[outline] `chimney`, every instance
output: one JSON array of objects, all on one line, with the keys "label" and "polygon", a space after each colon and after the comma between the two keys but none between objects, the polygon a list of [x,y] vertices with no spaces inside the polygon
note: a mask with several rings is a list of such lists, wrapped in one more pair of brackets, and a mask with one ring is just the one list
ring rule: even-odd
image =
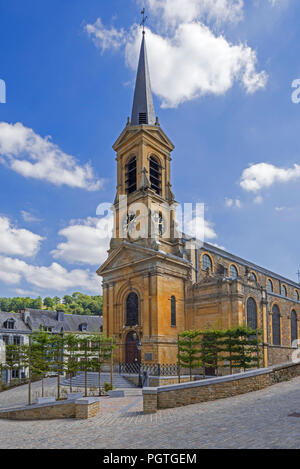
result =
[{"label": "chimney", "polygon": [[65,314],[63,310],[58,310],[57,313],[57,319],[58,321],[63,322],[64,320],[64,314]]}]

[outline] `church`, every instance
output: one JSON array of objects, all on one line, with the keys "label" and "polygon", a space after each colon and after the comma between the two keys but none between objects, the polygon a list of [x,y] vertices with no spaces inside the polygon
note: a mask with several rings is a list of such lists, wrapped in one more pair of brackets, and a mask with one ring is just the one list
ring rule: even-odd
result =
[{"label": "church", "polygon": [[114,204],[114,230],[107,259],[96,273],[103,278],[103,333],[116,339],[117,346],[115,356],[116,364],[133,363],[171,365],[177,363],[177,346],[178,334],[186,330],[214,328],[223,329],[239,325],[247,325],[262,331],[263,365],[268,366],[292,360],[300,330],[300,284],[211,245],[178,233],[176,219],[176,202],[172,191],[171,168],[173,144],[161,127],[154,109],[146,47],[145,32],[143,32],[131,118],[113,146],[116,153],[117,171],[117,186]]}]

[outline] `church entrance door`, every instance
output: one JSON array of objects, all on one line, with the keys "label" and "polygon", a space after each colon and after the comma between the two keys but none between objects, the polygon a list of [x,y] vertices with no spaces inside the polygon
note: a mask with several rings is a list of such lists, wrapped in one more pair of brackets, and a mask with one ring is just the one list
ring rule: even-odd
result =
[{"label": "church entrance door", "polygon": [[140,353],[138,349],[139,338],[135,332],[129,332],[126,339],[126,363],[131,363],[140,364],[141,360]]}]

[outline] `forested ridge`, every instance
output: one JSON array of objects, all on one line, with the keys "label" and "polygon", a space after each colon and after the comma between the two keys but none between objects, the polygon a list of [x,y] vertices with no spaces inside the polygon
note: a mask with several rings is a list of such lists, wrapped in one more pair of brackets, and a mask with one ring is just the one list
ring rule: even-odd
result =
[{"label": "forested ridge", "polygon": [[71,295],[66,295],[61,298],[57,296],[53,297],[46,297],[43,299],[40,297],[33,299],[29,297],[0,298],[0,311],[9,312],[18,312],[26,308],[50,310],[63,310],[66,314],[89,315],[102,315],[102,296],[91,296],[78,292],[76,292]]}]

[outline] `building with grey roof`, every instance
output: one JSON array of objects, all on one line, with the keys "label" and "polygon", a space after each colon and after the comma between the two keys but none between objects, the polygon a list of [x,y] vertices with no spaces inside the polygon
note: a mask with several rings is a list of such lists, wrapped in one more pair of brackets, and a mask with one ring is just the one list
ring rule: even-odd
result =
[{"label": "building with grey roof", "polygon": [[[11,344],[16,344],[20,345],[29,343],[29,336],[36,331],[43,331],[55,334],[83,332],[90,333],[102,332],[102,317],[98,316],[71,315],[66,314],[62,311],[54,311],[26,309],[18,313],[6,312],[0,312],[0,363],[5,363],[6,349],[6,345]],[[8,383],[13,379],[25,378],[28,370],[22,369],[10,371],[8,370],[3,370],[2,375],[2,381]]]}]

